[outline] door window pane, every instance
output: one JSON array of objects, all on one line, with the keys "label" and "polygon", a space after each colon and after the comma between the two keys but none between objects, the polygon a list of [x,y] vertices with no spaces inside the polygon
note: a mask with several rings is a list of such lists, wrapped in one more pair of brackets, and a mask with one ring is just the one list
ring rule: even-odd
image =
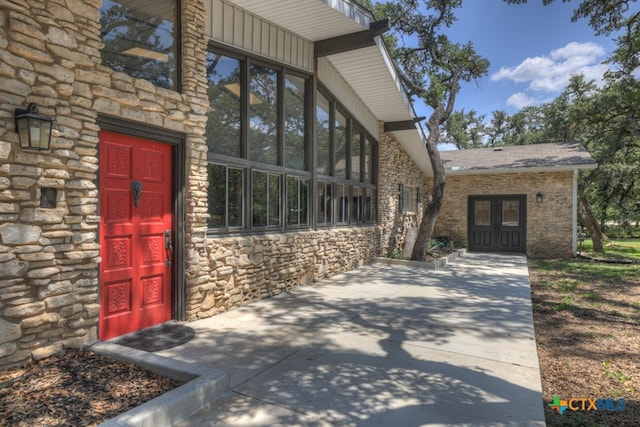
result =
[{"label": "door window pane", "polygon": [[341,178],[347,179],[347,120],[345,116],[337,110],[336,112],[335,127],[335,176]]},{"label": "door window pane", "polygon": [[240,60],[213,53],[207,53],[208,91],[210,110],[207,116],[206,135],[209,152],[237,157],[241,157],[241,93],[242,89],[241,82],[241,64]]},{"label": "door window pane", "polygon": [[474,203],[474,224],[478,226],[491,226],[491,202],[487,200],[475,200]]},{"label": "door window pane", "polygon": [[271,164],[276,164],[278,160],[277,151],[277,109],[277,92],[278,72],[271,68],[251,63],[250,68],[249,95],[249,127],[248,134],[250,156],[250,160]]},{"label": "door window pane", "polygon": [[301,170],[308,170],[307,157],[305,142],[305,93],[307,79],[291,75],[287,75],[285,79],[285,114],[284,133],[285,155],[285,166],[289,168]]},{"label": "door window pane", "polygon": [[328,99],[318,92],[317,95],[316,118],[316,132],[317,168],[317,173],[323,175],[330,175],[330,169],[330,104]]},{"label": "door window pane", "polygon": [[515,200],[502,200],[502,226],[512,226],[516,227],[519,226],[519,221],[520,205],[519,201]]},{"label": "door window pane", "polygon": [[103,45],[101,53],[103,65],[137,78],[145,79],[160,87],[176,90],[178,86],[177,33],[177,2],[173,0],[162,0],[151,2],[143,2],[132,0],[104,0],[100,9],[101,38]]}]

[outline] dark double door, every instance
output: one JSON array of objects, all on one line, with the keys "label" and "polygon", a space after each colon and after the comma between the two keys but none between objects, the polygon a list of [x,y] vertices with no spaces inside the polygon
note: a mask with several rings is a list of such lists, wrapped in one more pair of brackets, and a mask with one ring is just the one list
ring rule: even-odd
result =
[{"label": "dark double door", "polygon": [[526,252],[526,196],[522,195],[515,196],[470,196],[468,202],[468,242],[469,250],[501,252]]}]

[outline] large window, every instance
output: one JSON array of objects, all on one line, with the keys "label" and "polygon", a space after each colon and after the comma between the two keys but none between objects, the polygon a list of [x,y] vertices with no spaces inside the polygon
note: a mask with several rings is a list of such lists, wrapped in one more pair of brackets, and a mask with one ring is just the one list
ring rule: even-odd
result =
[{"label": "large window", "polygon": [[[310,118],[310,78],[281,67],[260,62],[248,57],[224,52],[208,52],[207,57],[207,69],[209,108],[206,134],[210,166],[208,172],[209,198],[209,229],[222,230],[237,228],[246,230],[309,226],[309,219],[311,173],[309,169],[311,146],[307,123]],[[227,167],[226,180],[222,180],[223,171],[215,164]],[[232,179],[237,170],[245,180]],[[247,206],[246,211],[238,212],[237,206]],[[242,223],[230,216],[239,214]]]},{"label": "large window", "polygon": [[338,105],[336,101],[322,91],[316,93],[316,171],[322,178],[318,181],[316,209],[317,222],[318,226],[371,223],[375,221],[375,199],[376,193],[374,160],[376,144],[374,139],[369,136],[351,115]]},{"label": "large window", "polygon": [[179,67],[178,50],[178,20],[179,0],[138,1],[132,0],[103,0],[100,10],[101,39],[104,45],[101,53],[103,65],[137,78],[147,79],[158,86],[178,91],[179,80],[178,71]]}]

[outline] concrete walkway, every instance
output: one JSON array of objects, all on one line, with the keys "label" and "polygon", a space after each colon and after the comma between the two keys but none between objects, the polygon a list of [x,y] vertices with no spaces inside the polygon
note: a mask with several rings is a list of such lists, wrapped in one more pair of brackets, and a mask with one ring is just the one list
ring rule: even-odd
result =
[{"label": "concrete walkway", "polygon": [[179,426],[366,426],[501,425],[509,426],[544,425],[543,403],[533,324],[527,264],[524,256],[468,253],[443,269],[435,271],[408,267],[374,264],[209,318],[188,323],[196,332],[196,336],[186,344],[157,353],[175,359],[212,366],[230,374],[231,391],[224,397],[185,421]]}]

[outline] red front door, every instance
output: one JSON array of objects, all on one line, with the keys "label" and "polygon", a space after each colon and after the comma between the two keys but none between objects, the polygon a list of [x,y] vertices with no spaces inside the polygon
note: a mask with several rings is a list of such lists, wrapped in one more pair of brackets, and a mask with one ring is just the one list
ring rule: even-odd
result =
[{"label": "red front door", "polygon": [[100,242],[101,246],[99,339],[104,340],[170,320],[172,313],[172,291],[173,231],[172,146],[163,143],[102,130],[100,134]]}]

